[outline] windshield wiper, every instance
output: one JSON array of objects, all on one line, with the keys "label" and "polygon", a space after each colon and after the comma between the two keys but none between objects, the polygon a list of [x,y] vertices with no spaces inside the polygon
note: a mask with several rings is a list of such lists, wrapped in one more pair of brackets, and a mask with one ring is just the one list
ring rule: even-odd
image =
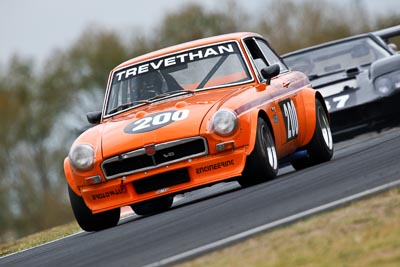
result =
[{"label": "windshield wiper", "polygon": [[122,104],[111,110],[106,114],[111,114],[125,109],[135,105],[136,104],[148,104],[152,103],[152,101],[157,99],[173,95],[180,93],[185,94],[191,94],[195,93],[195,90],[176,90],[168,92],[158,95],[157,95],[146,100],[142,100],[134,101],[127,103]]},{"label": "windshield wiper", "polygon": [[308,77],[310,81],[316,79],[320,77],[318,74],[311,74],[313,75],[308,75]]},{"label": "windshield wiper", "polygon": [[152,103],[148,100],[137,100],[139,101],[134,101],[127,103],[122,104],[113,109],[106,114],[111,114],[122,110],[135,105],[136,104],[147,104]]},{"label": "windshield wiper", "polygon": [[195,93],[195,90],[176,90],[172,91],[160,94],[150,98],[144,101],[152,101],[157,99],[162,98],[173,95],[180,93],[185,94],[191,94]]},{"label": "windshield wiper", "polygon": [[342,69],[340,70],[331,72],[322,74],[321,75],[317,74],[314,74],[308,75],[309,80],[312,81],[310,80],[315,80],[315,79],[324,77],[329,76],[333,74],[339,73],[344,71],[346,70]]}]

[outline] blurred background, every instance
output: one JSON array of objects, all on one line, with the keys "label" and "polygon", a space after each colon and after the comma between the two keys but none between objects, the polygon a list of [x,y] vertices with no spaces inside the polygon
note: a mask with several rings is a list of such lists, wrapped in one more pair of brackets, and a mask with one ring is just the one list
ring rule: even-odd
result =
[{"label": "blurred background", "polygon": [[319,43],[400,24],[400,0],[372,0],[254,0],[250,1],[232,0],[187,0],[164,0],[141,1],[117,0],[113,1],[93,0],[80,1],[76,0],[63,1],[41,0],[1,0],[0,5],[0,171],[0,242],[10,241],[28,234],[69,222],[74,220],[66,193],[67,187],[63,172],[63,162],[73,141],[86,124],[86,112],[101,109],[108,75],[111,69],[125,60],[156,49],[199,38],[237,31],[251,31],[259,33],[269,39],[274,49],[280,54]]}]

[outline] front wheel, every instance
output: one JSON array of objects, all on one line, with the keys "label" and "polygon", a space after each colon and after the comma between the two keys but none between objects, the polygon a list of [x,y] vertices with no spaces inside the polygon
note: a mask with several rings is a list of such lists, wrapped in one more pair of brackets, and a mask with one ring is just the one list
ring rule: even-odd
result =
[{"label": "front wheel", "polygon": [[332,158],[334,149],[333,146],[333,141],[331,132],[330,125],[327,114],[324,108],[318,99],[316,99],[316,125],[314,134],[312,139],[309,144],[305,147],[307,151],[307,156],[303,158],[298,159],[291,162],[292,166],[297,170],[299,170],[315,165],[328,161]]},{"label": "front wheel", "polygon": [[74,193],[74,192],[68,185],[68,189],[71,206],[75,217],[80,227],[84,230],[90,232],[103,230],[117,225],[119,221],[120,217],[120,210],[119,208],[99,213],[93,215],[92,212],[86,205],[83,199]]},{"label": "front wheel", "polygon": [[245,169],[244,170],[242,176],[238,177],[237,180],[242,187],[246,187],[270,180],[274,179],[277,175],[278,169],[278,161],[275,146],[274,139],[270,129],[267,123],[263,118],[259,117],[257,125],[256,140],[254,149],[251,154],[247,157]]}]

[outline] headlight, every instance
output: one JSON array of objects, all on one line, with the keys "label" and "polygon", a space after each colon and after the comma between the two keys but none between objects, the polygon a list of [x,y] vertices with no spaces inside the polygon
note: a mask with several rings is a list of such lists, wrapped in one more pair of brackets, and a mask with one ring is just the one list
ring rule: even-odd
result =
[{"label": "headlight", "polygon": [[394,76],[392,80],[394,85],[395,89],[400,89],[400,71],[394,73],[397,75]]},{"label": "headlight", "polygon": [[379,94],[386,96],[393,92],[394,90],[399,89],[400,89],[400,71],[397,71],[386,74],[377,78],[374,83],[375,87]]},{"label": "headlight", "polygon": [[236,114],[233,111],[224,109],[220,110],[215,113],[212,119],[212,130],[217,134],[223,136],[227,136],[233,134],[237,128],[238,123]]},{"label": "headlight", "polygon": [[77,169],[83,171],[93,168],[94,162],[94,150],[90,145],[84,144],[83,144],[72,147],[69,153],[69,158],[73,166]]},{"label": "headlight", "polygon": [[375,87],[378,92],[383,95],[388,95],[393,89],[393,85],[392,81],[388,78],[384,76],[385,77],[379,77],[375,82]]}]

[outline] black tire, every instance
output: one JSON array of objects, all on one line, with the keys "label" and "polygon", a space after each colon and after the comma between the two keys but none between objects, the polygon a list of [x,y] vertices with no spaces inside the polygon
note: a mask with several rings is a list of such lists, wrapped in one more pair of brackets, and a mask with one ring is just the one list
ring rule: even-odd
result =
[{"label": "black tire", "polygon": [[317,98],[316,100],[316,126],[315,131],[313,137],[310,142],[305,148],[307,151],[307,156],[303,158],[298,159],[291,162],[292,166],[297,170],[299,170],[319,164],[328,161],[332,158],[334,150],[333,145],[333,141],[329,122],[327,113],[321,103]]},{"label": "black tire", "polygon": [[247,157],[246,164],[245,168],[241,176],[236,179],[242,187],[246,187],[251,186],[256,184],[274,179],[277,175],[278,171],[278,161],[276,152],[274,139],[270,129],[268,125],[264,119],[259,117],[257,127],[256,140],[254,149],[251,154]]},{"label": "black tire", "polygon": [[158,198],[149,200],[131,205],[132,210],[138,215],[149,215],[159,213],[169,209],[172,206],[173,202],[173,196],[164,196]]},{"label": "black tire", "polygon": [[120,210],[119,208],[103,212],[102,213],[92,214],[92,211],[88,208],[84,202],[83,198],[82,198],[75,194],[73,190],[68,186],[68,189],[71,206],[75,217],[80,227],[84,230],[90,232],[103,230],[117,225],[119,221],[120,217]]}]

